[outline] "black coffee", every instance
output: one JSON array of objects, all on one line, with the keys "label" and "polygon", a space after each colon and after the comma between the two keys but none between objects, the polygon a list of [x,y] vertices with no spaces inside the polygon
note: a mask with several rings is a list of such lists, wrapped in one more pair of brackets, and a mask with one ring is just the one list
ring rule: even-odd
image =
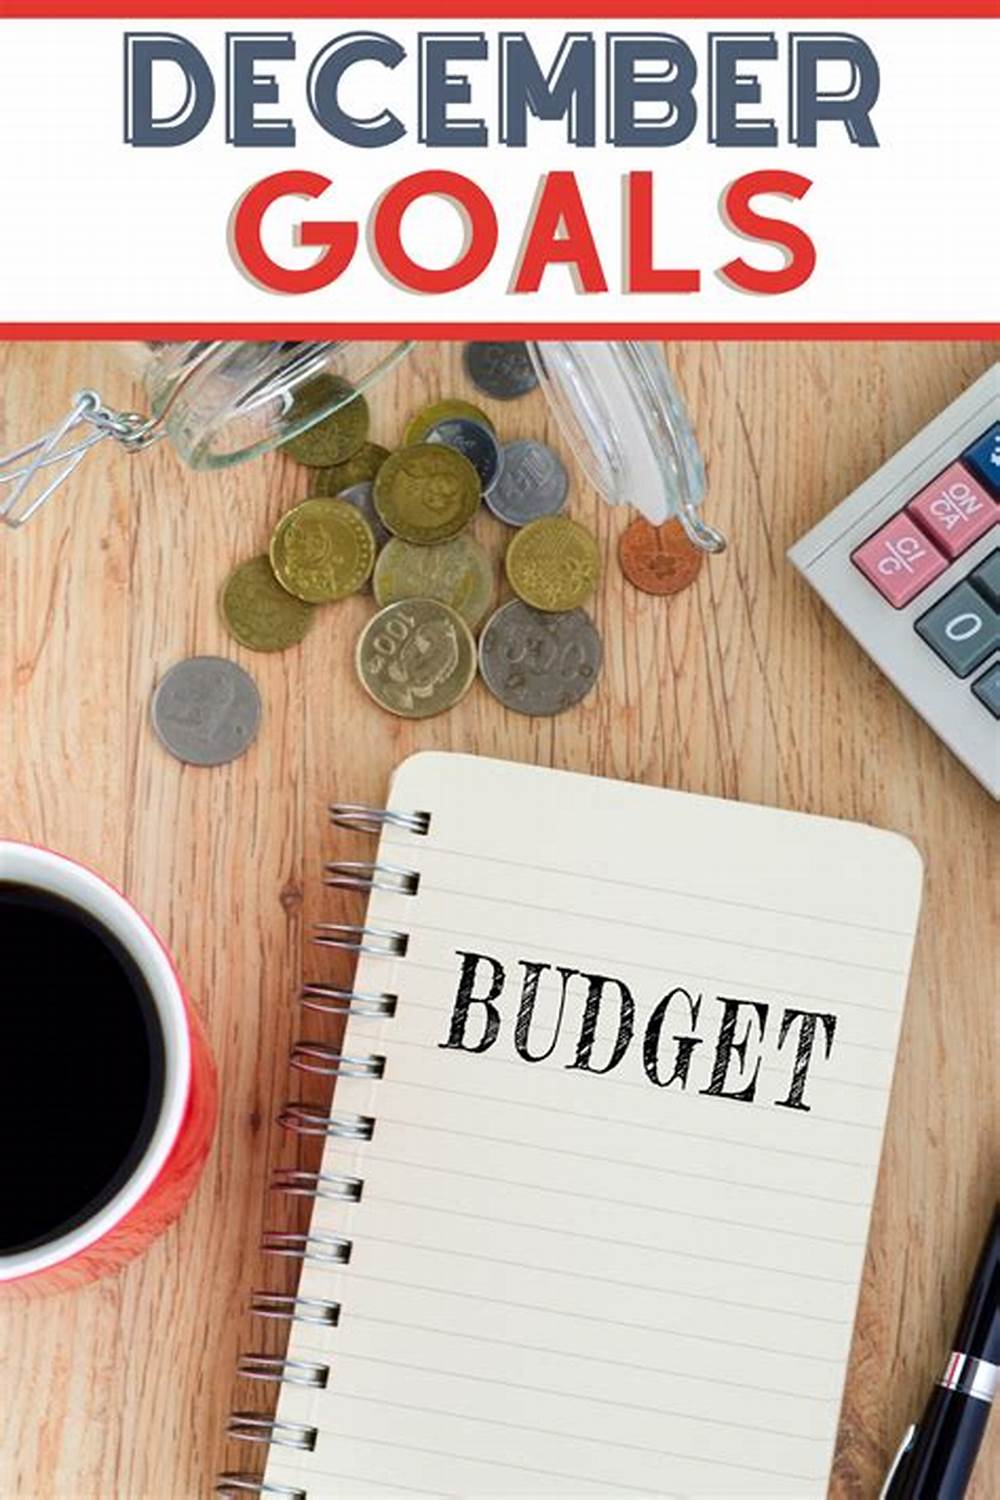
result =
[{"label": "black coffee", "polygon": [[69,901],[24,885],[0,882],[0,1255],[31,1249],[81,1224],[107,1203],[128,1179],[148,1145],[161,1110],[164,1087],[164,1043],[161,1025],[147,984],[129,953],[93,918]]}]

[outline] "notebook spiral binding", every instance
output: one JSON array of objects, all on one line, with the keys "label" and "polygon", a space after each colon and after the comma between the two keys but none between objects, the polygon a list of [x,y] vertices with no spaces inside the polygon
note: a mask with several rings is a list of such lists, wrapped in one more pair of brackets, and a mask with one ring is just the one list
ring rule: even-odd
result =
[{"label": "notebook spiral binding", "polygon": [[[297,998],[302,1008],[334,1016],[383,1021],[394,1016],[399,999],[395,994],[364,992],[320,982],[304,983]],[[374,1117],[352,1113],[332,1113],[303,1100],[286,1101],[277,1118],[280,1126],[296,1136],[370,1141],[375,1125]],[[420,873],[388,862],[337,861],[324,864],[323,881],[329,887],[366,892],[381,890],[410,897],[418,892]],[[308,1232],[264,1230],[260,1247],[267,1255],[327,1266],[344,1266],[351,1260],[351,1239],[311,1228]],[[382,1078],[386,1059],[379,1054],[349,1055],[321,1042],[297,1040],[290,1052],[290,1066],[298,1072],[325,1077]],[[319,947],[385,958],[404,957],[409,942],[407,933],[355,924],[315,923],[312,940]],[[318,1432],[314,1426],[245,1411],[233,1411],[225,1427],[228,1439],[313,1452]],[[262,1383],[324,1389],[330,1377],[329,1364],[249,1352],[238,1356],[237,1376]],[[359,1202],[365,1181],[352,1175],[282,1167],[272,1174],[270,1188],[285,1195],[341,1202]],[[336,1327],[342,1308],[337,1301],[256,1290],[251,1295],[250,1313],[263,1319]],[[430,814],[335,802],[329,809],[332,825],[351,831],[378,835],[385,826],[424,836],[430,828]],[[233,1470],[217,1476],[216,1495],[232,1497],[253,1494],[308,1500],[307,1491],[299,1487],[266,1483],[259,1474]]]}]

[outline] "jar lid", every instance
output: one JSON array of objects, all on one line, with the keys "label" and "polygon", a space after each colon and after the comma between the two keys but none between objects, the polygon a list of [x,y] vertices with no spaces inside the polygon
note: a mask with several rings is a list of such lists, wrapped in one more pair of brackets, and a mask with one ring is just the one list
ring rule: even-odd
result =
[{"label": "jar lid", "polygon": [[541,386],[566,441],[602,497],[608,504],[634,506],[655,526],[675,516],[697,547],[712,552],[723,550],[725,539],[702,519],[699,508],[706,490],[705,467],[690,420],[658,344],[635,341],[529,342],[528,349]]}]

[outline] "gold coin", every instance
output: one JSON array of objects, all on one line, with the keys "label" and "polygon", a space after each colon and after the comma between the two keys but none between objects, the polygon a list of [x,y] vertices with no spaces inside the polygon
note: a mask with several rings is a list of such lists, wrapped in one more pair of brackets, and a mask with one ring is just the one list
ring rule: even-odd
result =
[{"label": "gold coin", "polygon": [[379,470],[374,486],[374,499],[377,512],[388,529],[405,540],[420,545],[431,545],[451,539],[467,526],[478,509],[481,498],[480,479],[472,463],[458,451],[441,444],[418,444],[405,447],[391,454]]},{"label": "gold coin", "polygon": [[482,409],[471,403],[456,398],[442,400],[431,404],[414,414],[407,425],[404,434],[403,445],[412,445],[422,442],[430,430],[441,421],[456,418],[462,418],[481,423],[491,432],[495,432],[494,424]]},{"label": "gold coin", "polygon": [[[328,467],[342,463],[352,456],[366,440],[369,426],[369,412],[366,400],[340,377],[328,372],[316,376],[295,393],[286,421],[289,426],[295,426],[320,410],[329,413],[281,444],[282,450],[297,462],[310,467]],[[339,401],[335,410],[328,409]]]},{"label": "gold coin", "polygon": [[278,582],[291,594],[310,603],[330,602],[360,590],[370,575],[375,557],[375,544],[371,529],[357,510],[346,501],[324,498],[309,498],[281,518],[271,539],[270,561]]},{"label": "gold coin", "polygon": [[525,603],[544,611],[555,612],[568,611],[581,605],[593,591],[599,578],[600,562],[596,540],[585,527],[565,516],[555,515],[540,518],[519,530],[508,545],[505,562],[506,573],[512,588]]},{"label": "gold coin", "polygon": [[493,571],[488,557],[482,546],[468,535],[462,535],[447,542],[433,546],[417,546],[396,537],[389,541],[377,559],[373,575],[373,590],[379,607],[410,598],[430,598],[446,603],[458,612],[473,631],[487,613],[493,594]]},{"label": "gold coin", "polygon": [[312,487],[314,495],[334,497],[356,484],[372,482],[382,464],[389,455],[388,450],[379,444],[364,442],[356,452],[343,462],[322,470],[314,476]]},{"label": "gold coin", "polygon": [[476,649],[472,634],[460,615],[443,602],[430,599],[410,599],[389,604],[371,619],[359,639],[356,654],[356,665],[361,684],[376,702],[398,716],[413,719],[430,717],[454,706],[468,691],[476,675]]},{"label": "gold coin", "polygon": [[291,595],[277,582],[268,556],[259,556],[241,564],[230,575],[221,592],[220,607],[224,622],[231,635],[249,649],[262,652],[282,650],[303,640],[313,620],[313,606]]}]

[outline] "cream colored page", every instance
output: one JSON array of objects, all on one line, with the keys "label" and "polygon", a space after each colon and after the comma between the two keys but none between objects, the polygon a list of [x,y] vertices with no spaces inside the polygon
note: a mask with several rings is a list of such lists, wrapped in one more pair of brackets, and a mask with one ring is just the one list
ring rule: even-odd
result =
[{"label": "cream colored page", "polygon": [[[336,1330],[295,1325],[289,1355],[330,1365],[325,1392],[283,1387],[279,1418],[318,1429],[313,1453],[272,1450],[268,1481],[304,1487],[311,1499],[355,1494],[821,1496],[826,1490],[919,900],[920,862],[904,839],[856,825],[470,757],[424,754],[406,761],[395,776],[389,805],[432,814],[426,837],[387,829],[379,858],[419,873],[416,895],[373,894],[368,923],[409,934],[404,958],[361,960],[357,987],[399,995],[395,1017],[382,1023],[351,1019],[345,1051],[386,1056],[383,1080],[340,1080],[334,1108],[377,1118],[370,1143],[329,1142],[323,1170],[364,1180],[357,1205],[318,1201],[313,1225],[351,1238],[351,1262],[340,1270],[306,1264],[300,1294],[343,1304]],[[579,1052],[592,975],[606,976],[589,1045]],[[527,976],[538,976],[529,1030],[514,1037]],[[451,1035],[463,964],[471,977],[464,1028]],[[807,1025],[814,1027],[804,1074],[795,1071]]]}]

